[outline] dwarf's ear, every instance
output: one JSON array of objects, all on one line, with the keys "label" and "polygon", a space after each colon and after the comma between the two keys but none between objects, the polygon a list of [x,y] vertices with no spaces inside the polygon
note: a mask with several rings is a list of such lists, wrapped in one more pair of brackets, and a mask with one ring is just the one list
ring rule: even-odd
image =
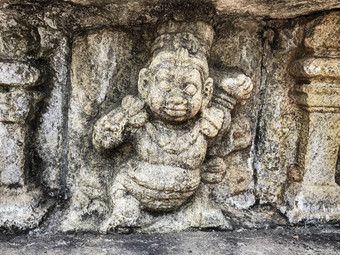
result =
[{"label": "dwarf's ear", "polygon": [[142,99],[146,99],[149,93],[150,87],[150,72],[148,68],[144,68],[139,72],[138,89],[139,95]]},{"label": "dwarf's ear", "polygon": [[203,88],[203,98],[202,109],[205,109],[208,105],[212,97],[213,91],[213,79],[209,77],[208,77],[205,82]]}]

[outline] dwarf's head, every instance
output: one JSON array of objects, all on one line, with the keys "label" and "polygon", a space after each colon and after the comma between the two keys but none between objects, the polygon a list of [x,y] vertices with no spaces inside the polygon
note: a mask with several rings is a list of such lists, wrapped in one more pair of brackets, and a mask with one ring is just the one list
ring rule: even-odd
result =
[{"label": "dwarf's head", "polygon": [[209,76],[209,71],[207,57],[212,41],[213,31],[211,27],[201,22],[196,23],[169,23],[160,29],[161,35],[156,39],[152,50],[153,56],[148,67],[141,70],[139,76],[138,87],[139,95],[145,100],[155,117],[167,122],[182,122],[191,119],[207,106],[211,98],[213,89],[213,81]]}]

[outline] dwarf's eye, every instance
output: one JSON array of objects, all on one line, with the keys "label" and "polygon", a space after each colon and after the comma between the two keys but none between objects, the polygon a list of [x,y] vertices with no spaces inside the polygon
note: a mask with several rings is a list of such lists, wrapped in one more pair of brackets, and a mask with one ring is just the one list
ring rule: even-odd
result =
[{"label": "dwarf's eye", "polygon": [[185,93],[187,93],[189,95],[194,95],[197,91],[197,90],[196,86],[190,83],[186,84],[186,85],[184,89]]},{"label": "dwarf's eye", "polygon": [[158,82],[158,88],[165,92],[170,91],[171,87],[171,85],[169,81],[165,80],[162,80]]}]

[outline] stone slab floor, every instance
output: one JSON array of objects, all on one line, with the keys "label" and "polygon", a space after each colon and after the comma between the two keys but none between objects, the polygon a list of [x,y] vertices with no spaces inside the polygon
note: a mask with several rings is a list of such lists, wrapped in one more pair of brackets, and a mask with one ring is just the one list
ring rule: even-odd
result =
[{"label": "stone slab floor", "polygon": [[26,235],[15,236],[5,235],[0,236],[0,254],[3,255],[51,254],[55,255],[60,254],[65,254],[69,255],[78,254],[123,254],[129,255],[136,254],[140,255],[155,254],[238,254],[320,254],[325,255],[340,254],[340,225],[333,225],[324,227],[308,227],[288,228],[280,227],[273,229],[249,230],[243,230],[222,232],[214,231],[207,231],[155,234],[129,234],[95,235],[91,234],[61,235],[39,234],[37,231]]}]

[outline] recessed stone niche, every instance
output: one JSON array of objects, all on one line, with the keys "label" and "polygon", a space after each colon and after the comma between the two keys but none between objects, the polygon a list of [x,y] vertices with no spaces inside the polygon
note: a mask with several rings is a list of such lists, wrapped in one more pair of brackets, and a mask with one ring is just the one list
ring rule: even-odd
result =
[{"label": "recessed stone niche", "polygon": [[0,5],[0,228],[4,231],[83,232],[109,233],[116,232],[160,232],[210,228],[225,230],[244,228],[259,228],[305,222],[315,224],[332,223],[340,220],[339,172],[340,122],[339,11],[333,10],[340,7],[338,1],[312,1],[302,6],[296,1],[272,2],[256,0],[237,3],[233,1],[28,1],[6,1]]}]

